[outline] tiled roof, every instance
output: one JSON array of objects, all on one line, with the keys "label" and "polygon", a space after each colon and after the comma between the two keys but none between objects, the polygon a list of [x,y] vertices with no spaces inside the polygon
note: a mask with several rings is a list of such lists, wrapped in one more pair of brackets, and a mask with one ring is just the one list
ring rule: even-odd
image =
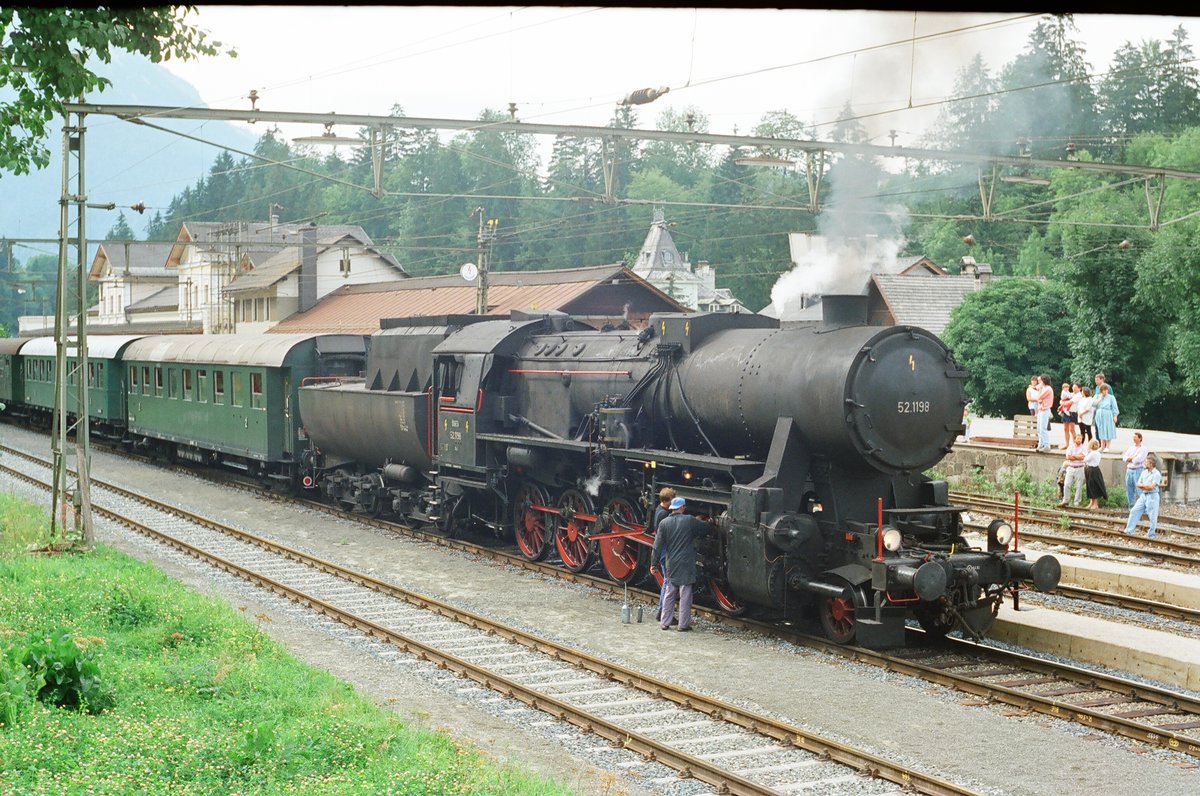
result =
[{"label": "tiled roof", "polygon": [[949,321],[951,311],[961,303],[966,295],[986,284],[973,276],[952,275],[940,276],[912,274],[877,275],[871,277],[897,324],[915,325],[939,336],[943,333]]},{"label": "tiled roof", "polygon": [[[272,333],[340,333],[369,334],[379,329],[380,319],[419,316],[473,314],[476,306],[477,282],[465,282],[455,275],[412,278],[396,282],[344,286],[327,295],[312,308],[282,321],[272,329]],[[640,289],[645,297],[643,311],[687,311],[684,307],[642,280],[620,264],[595,267],[528,272],[493,272],[489,274],[488,315],[506,315],[515,309],[546,309],[563,310],[589,293],[610,286]]]},{"label": "tiled roof", "polygon": [[157,277],[175,279],[174,275],[166,270],[166,260],[173,246],[169,243],[153,242],[133,242],[128,244],[122,243],[102,242],[98,247],[90,268],[89,279],[94,281],[106,276],[105,264],[108,272],[115,276],[120,276],[126,273],[133,279]]}]

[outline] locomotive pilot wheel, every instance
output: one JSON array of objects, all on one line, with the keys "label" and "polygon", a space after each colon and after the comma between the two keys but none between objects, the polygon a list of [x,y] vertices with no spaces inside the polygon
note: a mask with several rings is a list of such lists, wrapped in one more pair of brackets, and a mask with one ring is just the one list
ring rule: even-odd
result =
[{"label": "locomotive pilot wheel", "polygon": [[736,617],[742,616],[746,611],[748,606],[738,598],[728,583],[718,578],[709,578],[708,587],[714,601],[719,610],[729,616]]},{"label": "locomotive pilot wheel", "polygon": [[820,598],[819,607],[819,614],[822,627],[827,637],[836,644],[849,644],[854,641],[856,634],[855,617],[856,611],[865,608],[867,604],[866,596],[861,587],[847,585],[842,595],[836,597],[826,596]]},{"label": "locomotive pilot wheel", "polygon": [[[615,537],[598,541],[600,555],[607,573],[616,583],[633,584],[641,581],[648,572],[652,548],[629,537]],[[615,497],[610,500],[601,516],[604,526],[600,533],[619,533],[642,523],[640,513],[631,502],[622,497]]]},{"label": "locomotive pilot wheel", "polygon": [[555,546],[565,567],[572,572],[584,572],[595,562],[594,546],[590,537],[594,514],[593,505],[587,495],[575,489],[566,489],[558,500],[558,516],[555,522]]},{"label": "locomotive pilot wheel", "polygon": [[518,547],[525,558],[531,561],[541,561],[547,556],[551,545],[551,536],[549,532],[549,513],[535,507],[545,507],[548,503],[548,496],[545,490],[534,482],[524,481],[520,486],[513,502],[513,526]]}]

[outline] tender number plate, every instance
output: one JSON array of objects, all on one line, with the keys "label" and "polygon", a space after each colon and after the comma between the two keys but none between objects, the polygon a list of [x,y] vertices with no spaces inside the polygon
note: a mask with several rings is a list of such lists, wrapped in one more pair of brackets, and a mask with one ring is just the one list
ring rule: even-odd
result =
[{"label": "tender number plate", "polygon": [[898,401],[897,408],[898,413],[929,413],[931,409],[931,401]]}]

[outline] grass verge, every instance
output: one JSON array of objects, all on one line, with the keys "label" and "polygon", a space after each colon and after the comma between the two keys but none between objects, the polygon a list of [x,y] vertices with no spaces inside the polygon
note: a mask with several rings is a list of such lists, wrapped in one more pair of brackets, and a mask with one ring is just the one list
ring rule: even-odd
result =
[{"label": "grass verge", "polygon": [[[0,792],[26,794],[540,794],[570,794],[572,789],[493,760],[445,735],[410,728],[331,675],[300,662],[225,604],[189,591],[153,567],[103,547],[85,554],[38,556],[23,553],[49,523],[45,514],[0,494]],[[77,690],[64,708],[53,704],[74,685]]]}]

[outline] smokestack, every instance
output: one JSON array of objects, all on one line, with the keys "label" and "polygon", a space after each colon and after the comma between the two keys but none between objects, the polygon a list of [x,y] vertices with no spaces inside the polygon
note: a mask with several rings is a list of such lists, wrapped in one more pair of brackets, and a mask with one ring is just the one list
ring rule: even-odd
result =
[{"label": "smokestack", "polygon": [[821,300],[822,312],[822,323],[826,326],[859,326],[867,324],[869,296],[853,294],[831,294],[823,296]]},{"label": "smokestack", "polygon": [[299,230],[301,239],[301,262],[299,274],[299,312],[303,312],[315,305],[317,298],[317,277],[316,224],[311,222]]}]

